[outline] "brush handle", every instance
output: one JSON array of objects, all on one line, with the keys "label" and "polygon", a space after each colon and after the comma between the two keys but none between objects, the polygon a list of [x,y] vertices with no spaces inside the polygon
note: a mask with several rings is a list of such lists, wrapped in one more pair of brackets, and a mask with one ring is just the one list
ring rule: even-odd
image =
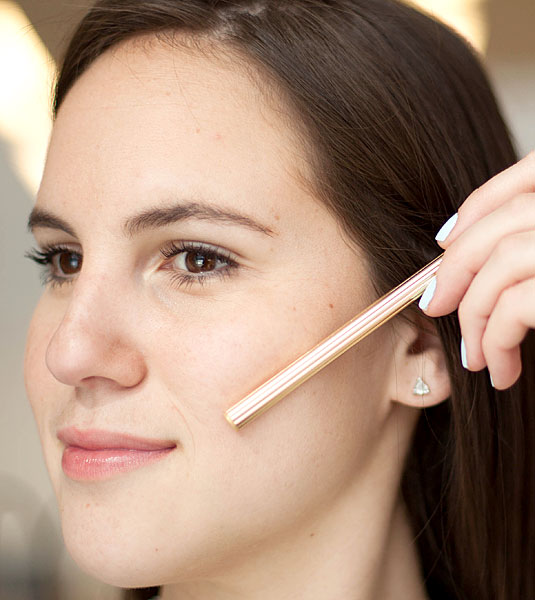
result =
[{"label": "brush handle", "polygon": [[442,254],[419,271],[370,306],[271,378],[225,412],[225,417],[232,426],[239,429],[267,410],[327,365],[397,314],[422,295],[425,289],[439,268],[443,256]]}]

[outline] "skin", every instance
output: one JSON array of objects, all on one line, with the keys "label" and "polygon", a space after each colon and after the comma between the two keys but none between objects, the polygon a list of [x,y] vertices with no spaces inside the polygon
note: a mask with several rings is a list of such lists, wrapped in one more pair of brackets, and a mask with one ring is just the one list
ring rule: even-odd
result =
[{"label": "skin", "polygon": [[[37,245],[59,244],[83,256],[83,267],[60,285],[47,284],[29,330],[25,367],[27,387],[60,511],[66,546],[82,568],[102,580],[122,588],[163,584],[163,599],[357,599],[425,599],[410,529],[399,496],[399,479],[419,408],[448,398],[449,386],[438,341],[403,320],[382,328],[293,392],[288,398],[237,434],[223,418],[223,411],[365,307],[373,298],[367,266],[357,249],[341,235],[339,224],[301,181],[310,177],[304,151],[286,122],[285,111],[272,94],[267,98],[237,60],[184,49],[130,42],[101,56],[75,84],[58,113],[36,206],[66,221],[71,234],[54,227],[34,227]],[[172,441],[177,447],[161,461],[102,482],[78,482],[68,478],[61,466],[64,447],[56,433],[65,426],[98,429]],[[192,201],[246,215],[270,230],[269,235],[234,223],[192,218],[126,236],[123,223],[141,211]],[[182,241],[201,242],[227,251],[238,266],[228,275],[180,285],[176,278],[185,276],[183,259],[162,257],[161,249]],[[413,381],[423,373],[432,393],[422,399],[412,395]],[[444,301],[442,275],[430,311]]]}]

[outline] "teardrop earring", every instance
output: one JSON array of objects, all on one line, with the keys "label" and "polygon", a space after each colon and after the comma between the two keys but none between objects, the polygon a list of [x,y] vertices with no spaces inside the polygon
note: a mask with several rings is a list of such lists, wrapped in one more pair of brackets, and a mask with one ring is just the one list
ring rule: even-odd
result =
[{"label": "teardrop earring", "polygon": [[417,396],[422,396],[426,395],[430,393],[430,389],[428,385],[425,383],[421,377],[418,377],[414,385],[413,390],[413,394]]}]

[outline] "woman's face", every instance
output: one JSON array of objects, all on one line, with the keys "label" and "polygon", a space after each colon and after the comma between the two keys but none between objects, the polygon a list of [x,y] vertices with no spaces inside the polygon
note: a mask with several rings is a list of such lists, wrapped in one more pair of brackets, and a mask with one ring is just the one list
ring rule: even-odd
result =
[{"label": "woman's face", "polygon": [[[240,66],[192,51],[129,43],[104,54],[73,86],[59,112],[32,224],[39,248],[53,255],[47,284],[31,324],[26,355],[27,387],[59,505],[66,544],[78,563],[101,579],[123,587],[207,576],[292,536],[297,538],[336,505],[337,498],[353,489],[372,456],[386,413],[384,374],[390,352],[386,333],[379,332],[317,374],[262,417],[239,432],[231,428],[222,415],[227,408],[362,309],[372,297],[363,259],[345,242],[337,222],[300,182],[307,170],[305,152],[289,129],[283,107],[270,104]],[[95,447],[122,446],[116,433],[149,440],[124,442],[138,450],[86,450]]]}]

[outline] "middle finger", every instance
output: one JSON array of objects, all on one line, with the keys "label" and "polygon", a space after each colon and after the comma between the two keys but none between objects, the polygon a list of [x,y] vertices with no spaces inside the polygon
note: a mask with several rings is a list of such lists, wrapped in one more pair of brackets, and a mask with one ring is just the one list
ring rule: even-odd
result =
[{"label": "middle finger", "polygon": [[496,305],[498,299],[504,290],[520,282],[535,276],[535,232],[531,231],[511,235],[504,238],[498,243],[488,259],[474,278],[460,304],[458,314],[466,350],[467,364],[471,370],[479,370],[487,366],[482,346],[482,339],[488,320]]}]

